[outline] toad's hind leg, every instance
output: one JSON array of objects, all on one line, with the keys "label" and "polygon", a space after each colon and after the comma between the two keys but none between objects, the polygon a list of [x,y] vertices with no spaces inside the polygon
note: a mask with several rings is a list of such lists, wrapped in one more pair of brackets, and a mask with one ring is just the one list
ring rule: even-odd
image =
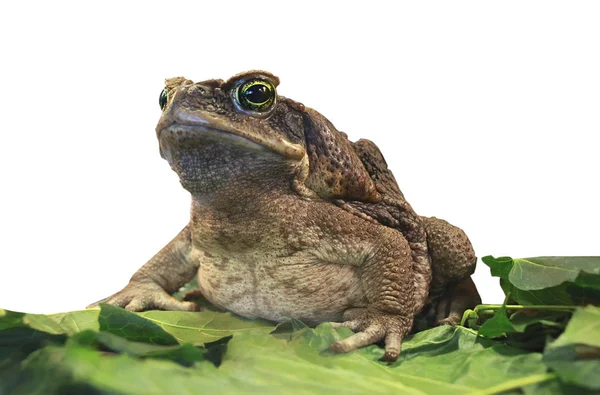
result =
[{"label": "toad's hind leg", "polygon": [[410,246],[402,234],[385,227],[377,239],[377,247],[361,269],[361,282],[367,302],[365,307],[351,307],[346,310],[343,315],[344,322],[332,325],[347,327],[358,333],[332,344],[331,349],[336,352],[346,352],[381,341],[385,341],[385,353],[383,359],[393,363],[399,356],[402,340],[412,327],[416,306],[422,306],[422,302],[419,297],[420,293],[416,292],[416,273],[413,267],[413,259]]},{"label": "toad's hind leg", "polygon": [[427,241],[432,264],[432,279],[430,291],[430,298],[436,305],[436,325],[446,324],[459,325],[464,311],[481,303],[480,297],[470,276],[474,272],[477,259],[467,235],[460,229],[441,219],[421,217],[427,234]]},{"label": "toad's hind leg", "polygon": [[470,276],[461,282],[453,286],[447,288],[440,298],[437,300],[436,311],[436,325],[460,325],[464,311],[473,307],[481,303],[481,299],[473,282]]}]

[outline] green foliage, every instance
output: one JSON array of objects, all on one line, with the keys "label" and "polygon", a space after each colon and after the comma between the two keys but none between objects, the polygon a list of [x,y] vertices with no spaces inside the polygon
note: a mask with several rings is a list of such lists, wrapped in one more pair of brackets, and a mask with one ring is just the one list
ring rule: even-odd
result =
[{"label": "green foliage", "polygon": [[200,314],[195,312],[155,311],[149,311],[136,314],[156,324],[166,332],[173,336],[180,343],[187,342],[199,346],[230,336],[235,333],[253,330],[259,330],[265,333],[271,332],[274,328],[274,323],[264,320],[251,320],[241,319],[234,315],[228,312],[221,312],[206,310]]},{"label": "green foliage", "polygon": [[121,308],[107,304],[101,304],[101,309],[98,319],[100,331],[111,333],[132,341],[145,341],[152,344],[163,345],[173,345],[178,344],[177,340],[171,335],[155,323],[136,314],[125,310]]},{"label": "green foliage", "polygon": [[573,384],[600,391],[600,308],[593,306],[587,306],[576,311],[563,334],[546,348],[543,359],[546,365],[553,369],[565,383]]},{"label": "green foliage", "polygon": [[32,328],[55,334],[66,334],[70,335],[86,329],[94,330],[98,330],[98,309],[90,309],[92,310],[75,311],[71,312],[47,315],[37,314],[25,314],[23,317],[23,322]]},{"label": "green foliage", "polygon": [[488,255],[482,259],[490,268],[493,276],[500,277],[500,283],[507,296],[504,305],[482,305],[464,314],[463,324],[478,330],[480,335],[490,338],[497,338],[512,346],[543,352],[543,363],[560,379],[524,388],[524,393],[593,393],[600,390],[600,308],[595,306],[600,305],[600,257],[545,257],[518,259],[507,257],[494,258]]},{"label": "green foliage", "polygon": [[[596,302],[600,303],[600,261],[600,257],[545,257],[514,259],[507,257],[494,258],[490,255],[482,258],[483,262],[489,266],[493,276],[500,277],[503,290],[511,295],[511,299],[515,302],[522,305],[571,305]],[[587,300],[595,295],[599,296],[597,300]]]},{"label": "green foliage", "polygon": [[485,257],[485,261],[504,284],[507,296],[504,304],[479,306],[464,313],[462,327],[441,326],[422,331],[405,338],[399,360],[391,365],[380,362],[384,350],[375,344],[341,356],[328,351],[330,343],[353,334],[350,330],[325,323],[311,329],[298,320],[279,325],[263,320],[247,320],[211,307],[200,312],[154,311],[134,313],[109,305],[96,309],[49,315],[29,314],[0,310],[0,394],[213,394],[251,393],[272,394],[380,394],[398,393],[415,394],[587,394],[600,393],[600,308],[590,305],[581,308],[576,302],[598,301],[600,262],[595,258],[537,258],[519,259]]},{"label": "green foliage", "polygon": [[124,338],[108,332],[96,332],[87,330],[74,335],[67,341],[68,345],[76,344],[80,346],[103,350],[116,353],[121,353],[136,357],[167,359],[175,361],[183,365],[191,366],[194,362],[205,360],[206,349],[202,349],[194,346],[188,343],[181,345],[160,345],[131,341]]}]

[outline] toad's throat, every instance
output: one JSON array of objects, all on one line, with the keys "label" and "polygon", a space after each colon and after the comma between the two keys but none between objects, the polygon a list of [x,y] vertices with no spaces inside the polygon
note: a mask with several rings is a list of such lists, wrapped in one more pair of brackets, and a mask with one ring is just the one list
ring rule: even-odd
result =
[{"label": "toad's throat", "polygon": [[162,147],[164,138],[165,140],[184,144],[193,143],[194,140],[206,138],[227,141],[234,145],[245,147],[252,150],[263,150],[267,149],[289,159],[296,160],[301,160],[305,155],[305,149],[301,146],[290,142],[278,136],[273,136],[253,134],[231,128],[218,126],[206,125],[190,125],[175,123],[159,131],[159,139]]}]

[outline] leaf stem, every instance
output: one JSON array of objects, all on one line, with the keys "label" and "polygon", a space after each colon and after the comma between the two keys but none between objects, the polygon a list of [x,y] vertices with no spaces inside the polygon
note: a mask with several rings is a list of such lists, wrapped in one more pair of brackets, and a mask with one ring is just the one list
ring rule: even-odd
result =
[{"label": "leaf stem", "polygon": [[[506,310],[542,310],[573,312],[578,306],[552,305],[506,305]],[[475,307],[474,311],[478,312],[482,311],[497,310],[503,306],[500,304],[483,304]]]},{"label": "leaf stem", "polygon": [[557,377],[557,375],[553,373],[544,373],[546,374],[541,374],[529,376],[513,380],[507,381],[495,386],[487,388],[483,390],[470,393],[473,395],[491,395],[501,393],[513,389],[517,388],[521,388],[525,386],[539,383],[553,379]]}]

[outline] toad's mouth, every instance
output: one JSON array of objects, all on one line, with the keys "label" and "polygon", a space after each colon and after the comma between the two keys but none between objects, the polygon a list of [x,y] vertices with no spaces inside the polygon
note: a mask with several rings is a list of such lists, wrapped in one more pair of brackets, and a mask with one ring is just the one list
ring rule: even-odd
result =
[{"label": "toad's mouth", "polygon": [[288,159],[297,160],[301,160],[305,155],[305,149],[301,146],[290,142],[278,136],[271,136],[259,134],[253,134],[227,127],[215,126],[209,124],[188,124],[174,123],[169,126],[158,131],[158,136],[161,147],[161,151],[164,143],[192,144],[199,139],[207,139],[223,141],[252,150],[268,150],[276,153]]}]

